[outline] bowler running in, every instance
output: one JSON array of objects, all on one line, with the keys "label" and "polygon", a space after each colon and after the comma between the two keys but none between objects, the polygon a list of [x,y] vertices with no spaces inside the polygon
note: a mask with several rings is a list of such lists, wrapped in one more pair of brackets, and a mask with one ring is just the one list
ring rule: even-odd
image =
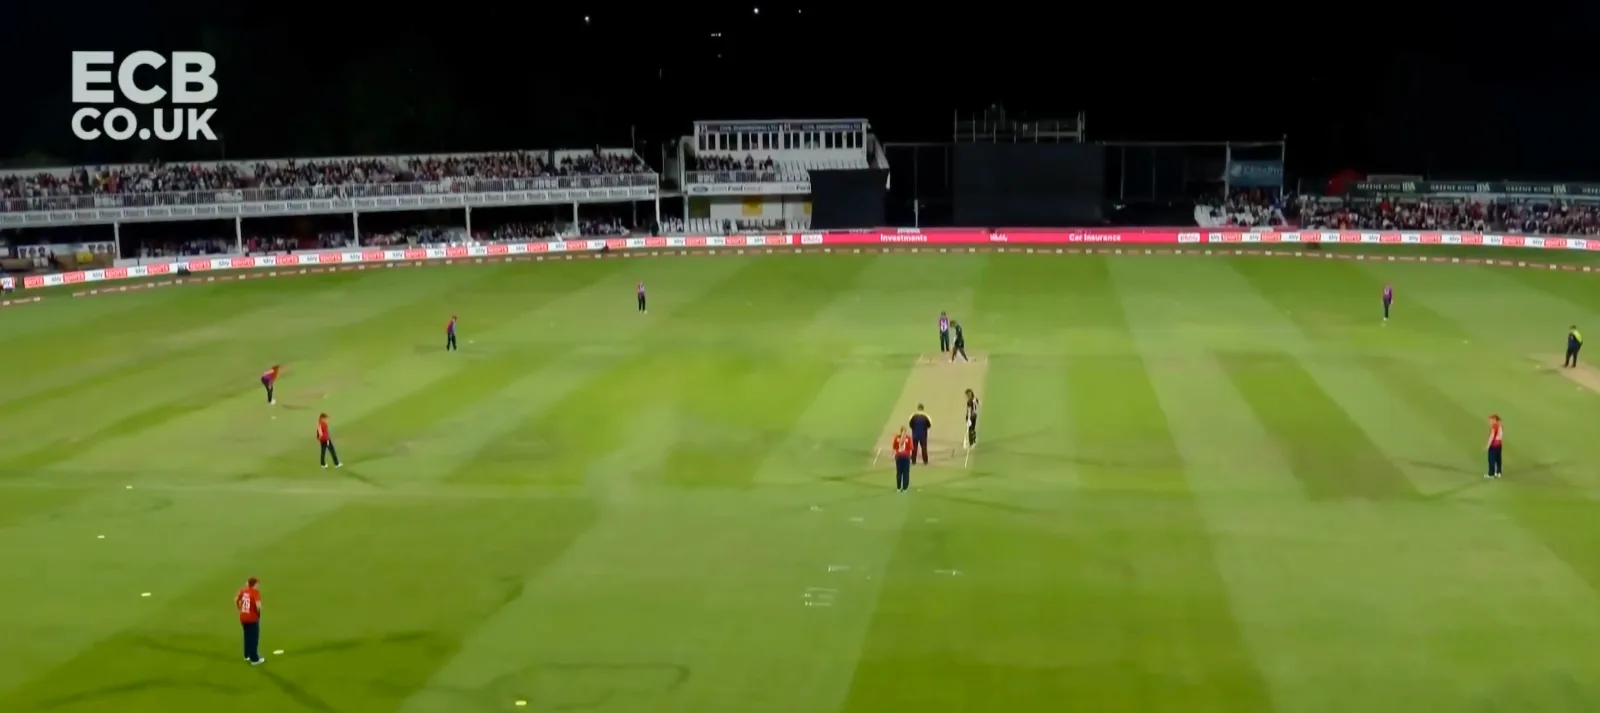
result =
[{"label": "bowler running in", "polygon": [[1487,472],[1484,478],[1497,479],[1502,476],[1502,448],[1503,428],[1500,417],[1492,414],[1489,418],[1490,430],[1487,445]]},{"label": "bowler running in", "polygon": [[951,327],[954,333],[954,338],[952,347],[950,351],[951,356],[950,360],[953,364],[958,354],[963,361],[971,362],[965,351],[964,333],[963,329],[959,322],[952,322]]},{"label": "bowler running in", "polygon": [[265,390],[268,405],[275,405],[275,384],[281,369],[281,365],[274,365],[268,370],[262,373],[260,379],[261,383]]},{"label": "bowler running in", "polygon": [[1565,368],[1575,368],[1578,364],[1578,359],[1579,353],[1583,344],[1583,339],[1581,333],[1575,325],[1570,327],[1567,335],[1565,355],[1563,366]]}]

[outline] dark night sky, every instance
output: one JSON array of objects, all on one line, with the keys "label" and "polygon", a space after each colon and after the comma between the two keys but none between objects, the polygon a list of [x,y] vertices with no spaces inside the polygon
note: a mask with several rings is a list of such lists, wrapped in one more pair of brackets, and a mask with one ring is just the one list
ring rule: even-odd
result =
[{"label": "dark night sky", "polygon": [[1086,110],[1091,140],[1240,140],[1289,136],[1290,173],[1311,177],[1347,167],[1377,173],[1426,173],[1435,177],[1585,179],[1600,178],[1600,65],[1591,42],[1600,26],[1600,3],[1537,6],[1281,5],[1259,10],[1208,3],[1202,9],[1081,5],[1010,6],[1004,15],[980,5],[855,6],[790,2],[544,5],[446,3],[370,5],[170,2],[154,10],[103,0],[17,4],[0,30],[11,101],[0,117],[1,156],[87,163],[161,157],[179,160],[217,157],[179,144],[77,143],[69,130],[69,52],[74,49],[206,49],[219,55],[220,108],[215,122],[230,157],[243,158],[626,144],[630,125],[647,141],[686,133],[694,119],[867,117],[886,141],[949,140],[951,115],[1000,101],[1017,114],[1066,116]]}]

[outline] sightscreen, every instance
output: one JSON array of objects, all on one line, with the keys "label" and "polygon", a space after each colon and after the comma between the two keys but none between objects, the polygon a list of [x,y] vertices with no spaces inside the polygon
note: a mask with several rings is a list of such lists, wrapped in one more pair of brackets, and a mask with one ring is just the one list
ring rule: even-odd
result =
[{"label": "sightscreen", "polygon": [[1034,227],[1088,225],[1101,223],[1104,189],[1104,147],[1091,144],[957,144],[954,155],[954,212],[956,222],[961,225]]},{"label": "sightscreen", "polygon": [[812,208],[810,225],[814,229],[839,229],[880,227],[885,225],[885,203],[887,195],[888,171],[884,169],[859,169],[855,170],[811,170],[810,175]]}]

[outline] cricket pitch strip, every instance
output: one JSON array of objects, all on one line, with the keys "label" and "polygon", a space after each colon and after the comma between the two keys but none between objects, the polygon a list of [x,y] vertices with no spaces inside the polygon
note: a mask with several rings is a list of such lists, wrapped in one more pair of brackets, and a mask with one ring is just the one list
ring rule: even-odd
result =
[{"label": "cricket pitch strip", "polygon": [[987,354],[972,354],[971,362],[950,362],[947,354],[922,355],[911,370],[903,389],[876,443],[871,472],[866,481],[893,489],[893,462],[889,450],[892,439],[922,405],[932,424],[928,446],[929,464],[925,466],[919,460],[913,465],[911,482],[914,489],[962,480],[978,449],[965,449],[965,390],[972,389],[982,400],[989,366]]},{"label": "cricket pitch strip", "polygon": [[1541,371],[1557,372],[1579,386],[1595,392],[1600,393],[1600,372],[1593,367],[1580,363],[1577,367],[1568,369],[1558,365],[1562,363],[1561,355],[1550,355],[1543,357],[1533,357]]}]

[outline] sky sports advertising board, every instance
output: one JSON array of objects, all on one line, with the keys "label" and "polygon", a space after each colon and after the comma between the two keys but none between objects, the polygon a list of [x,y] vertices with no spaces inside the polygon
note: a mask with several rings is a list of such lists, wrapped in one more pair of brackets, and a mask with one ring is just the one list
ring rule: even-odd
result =
[{"label": "sky sports advertising board", "polygon": [[1004,230],[962,229],[889,229],[811,233],[756,235],[611,238],[466,245],[403,249],[335,250],[252,256],[205,257],[148,264],[23,277],[21,287],[28,289],[133,278],[240,269],[351,264],[649,249],[700,249],[766,247],[835,247],[892,244],[944,246],[967,246],[1003,244],[1037,246],[1094,244],[1120,245],[1257,244],[1461,245],[1600,251],[1600,238],[1504,235],[1429,231],[1248,231],[1228,230],[1184,231],[1170,228],[1122,229],[1026,229]]}]

